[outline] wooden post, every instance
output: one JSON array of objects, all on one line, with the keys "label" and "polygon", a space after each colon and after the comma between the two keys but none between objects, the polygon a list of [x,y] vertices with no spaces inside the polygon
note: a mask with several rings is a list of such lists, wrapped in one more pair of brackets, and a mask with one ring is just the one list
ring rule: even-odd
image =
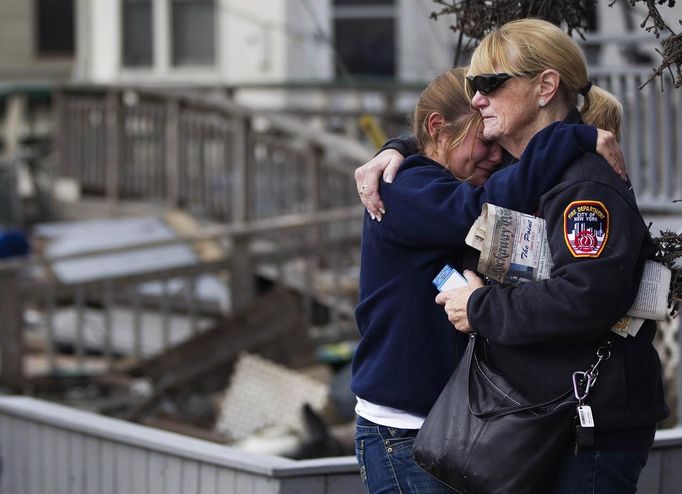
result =
[{"label": "wooden post", "polygon": [[166,105],[165,148],[166,198],[167,205],[172,208],[177,208],[180,204],[180,189],[179,187],[181,174],[180,165],[180,104],[178,98],[170,97]]},{"label": "wooden post", "polygon": [[320,206],[321,190],[322,186],[321,181],[321,165],[324,153],[323,149],[318,146],[312,145],[309,152],[309,158],[306,164],[306,175],[307,205],[306,210],[316,212],[320,210]]},{"label": "wooden post", "polygon": [[250,239],[248,235],[238,234],[233,237],[232,248],[230,262],[230,290],[232,306],[232,312],[237,313],[246,307],[254,299],[256,290],[255,281],[255,271],[250,254],[249,249]]},{"label": "wooden post", "polygon": [[121,160],[120,159],[122,139],[121,140],[122,114],[120,100],[120,95],[116,90],[111,90],[107,93],[106,100],[106,119],[107,131],[106,146],[106,191],[107,197],[113,208],[118,204],[119,196],[118,192]]},{"label": "wooden post", "polygon": [[0,266],[0,315],[0,353],[1,357],[0,378],[2,384],[16,390],[22,389],[23,381],[23,309],[19,278],[21,265],[14,262],[7,262]]},{"label": "wooden post", "polygon": [[385,101],[385,105],[382,117],[382,121],[378,124],[381,130],[384,135],[394,135],[394,128],[397,115],[396,106],[396,93],[393,91],[389,91],[384,94]]},{"label": "wooden post", "polygon": [[[304,286],[302,292],[302,308],[304,316],[304,322],[307,328],[313,325],[314,313],[314,295],[315,276],[319,268],[322,251],[320,246],[324,238],[323,234],[325,230],[322,223],[312,227],[312,235],[311,240],[316,246],[315,250],[305,258]],[[309,211],[315,213],[321,210],[322,179],[321,170],[324,153],[323,148],[315,145],[310,145],[309,155],[306,172],[306,188]],[[328,201],[335,199],[327,197]]]},{"label": "wooden post", "polygon": [[53,131],[55,138],[55,148],[57,159],[57,174],[60,176],[67,176],[76,178],[72,173],[67,164],[67,156],[70,156],[70,150],[67,150],[68,142],[68,138],[67,140],[69,120],[66,116],[66,108],[65,99],[66,97],[64,89],[59,88],[52,93],[53,102],[52,107],[52,113]]},{"label": "wooden post", "polygon": [[232,121],[231,161],[234,168],[232,187],[232,222],[236,224],[243,224],[249,219],[248,206],[248,195],[249,183],[248,176],[249,172],[248,161],[248,156],[249,120],[241,116],[236,116]]}]

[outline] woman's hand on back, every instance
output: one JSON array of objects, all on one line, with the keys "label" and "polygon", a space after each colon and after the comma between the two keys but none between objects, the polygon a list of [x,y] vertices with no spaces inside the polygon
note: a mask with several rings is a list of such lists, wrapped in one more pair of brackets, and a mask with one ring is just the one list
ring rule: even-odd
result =
[{"label": "woman's hand on back", "polygon": [[624,161],[622,150],[614,134],[609,131],[601,129],[597,129],[597,137],[596,152],[606,159],[609,164],[622,180],[627,181],[627,172]]},{"label": "woman's hand on back", "polygon": [[394,149],[386,149],[370,160],[356,169],[354,175],[359,196],[362,203],[372,218],[380,221],[386,212],[385,207],[379,194],[379,184],[383,173],[384,182],[391,183],[400,165],[404,160],[404,156]]}]

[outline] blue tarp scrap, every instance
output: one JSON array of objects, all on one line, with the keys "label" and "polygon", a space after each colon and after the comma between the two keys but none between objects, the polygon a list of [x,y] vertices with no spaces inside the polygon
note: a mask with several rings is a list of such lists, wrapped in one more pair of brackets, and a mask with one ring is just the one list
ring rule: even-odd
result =
[{"label": "blue tarp scrap", "polygon": [[25,256],[30,252],[30,245],[25,233],[20,230],[0,230],[0,259],[5,258]]}]

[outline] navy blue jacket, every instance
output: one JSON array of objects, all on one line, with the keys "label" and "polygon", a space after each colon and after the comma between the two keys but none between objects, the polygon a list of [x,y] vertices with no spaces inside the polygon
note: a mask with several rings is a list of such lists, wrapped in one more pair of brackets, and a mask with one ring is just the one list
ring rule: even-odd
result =
[{"label": "navy blue jacket", "polygon": [[[654,321],[647,321],[635,337],[622,338],[609,331],[614,323],[627,312],[636,295],[644,263],[651,250],[651,239],[632,192],[611,170],[603,158],[593,153],[587,153],[574,160],[562,176],[560,182],[541,197],[539,215],[547,220],[548,239],[554,263],[549,279],[518,286],[491,285],[476,290],[469,299],[467,310],[471,326],[478,333],[488,338],[493,364],[531,399],[545,401],[564,392],[571,387],[571,376],[574,371],[585,371],[596,361],[596,350],[605,337],[611,334],[616,343],[611,358],[601,365],[598,381],[588,397],[595,419],[595,445],[598,449],[645,450],[652,444],[656,423],[669,414],[664,399],[659,357],[652,344],[655,328]],[[590,221],[577,225],[571,213],[581,205],[595,205],[596,212],[607,211],[607,219],[595,220],[608,235],[604,243],[593,248],[587,239],[583,250],[572,233],[580,229],[590,238]],[[575,111],[569,117],[570,121],[580,121]]]},{"label": "navy blue jacket", "polygon": [[536,210],[541,195],[556,184],[567,165],[587,150],[595,150],[596,130],[592,127],[556,123],[543,130],[532,139],[518,164],[495,172],[484,186],[476,188],[458,180],[440,165],[421,155],[410,156],[400,167],[392,184],[380,184],[380,194],[388,210],[382,222],[373,221],[365,214],[363,230],[359,304],[356,310],[356,321],[362,337],[354,358],[351,388],[356,395],[371,402],[426,416],[453,370],[466,344],[466,338],[452,328],[443,309],[435,303],[436,290],[431,281],[447,262],[461,271],[465,268],[475,269],[477,256],[464,243],[465,236],[486,202],[530,213]]}]

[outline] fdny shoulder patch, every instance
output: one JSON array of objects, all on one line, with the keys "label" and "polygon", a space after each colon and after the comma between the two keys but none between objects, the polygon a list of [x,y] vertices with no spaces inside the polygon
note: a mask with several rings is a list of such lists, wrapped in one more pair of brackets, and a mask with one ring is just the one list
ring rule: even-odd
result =
[{"label": "fdny shoulder patch", "polygon": [[600,201],[574,201],[567,206],[564,212],[564,238],[567,246],[572,255],[577,258],[592,257],[598,257],[606,244],[609,232],[609,213],[606,207]]}]

